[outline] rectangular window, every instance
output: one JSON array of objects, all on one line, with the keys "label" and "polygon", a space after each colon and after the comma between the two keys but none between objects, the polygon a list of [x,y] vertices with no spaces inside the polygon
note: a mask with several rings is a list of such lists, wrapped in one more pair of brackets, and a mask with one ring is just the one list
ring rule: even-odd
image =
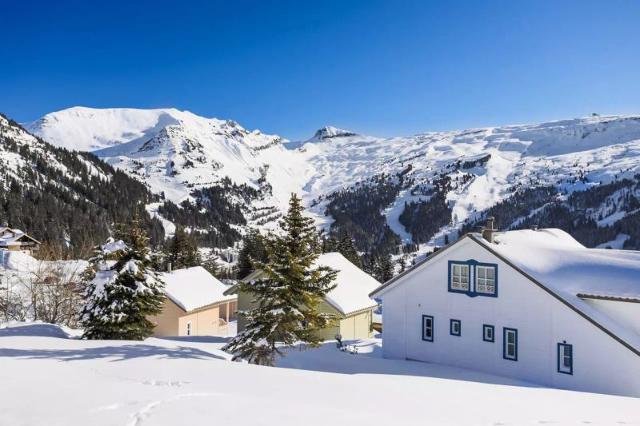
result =
[{"label": "rectangular window", "polygon": [[560,373],[572,375],[573,373],[573,350],[572,345],[565,342],[561,343],[558,343],[558,351],[557,355],[558,359],[558,372]]},{"label": "rectangular window", "polygon": [[187,336],[191,336],[192,326],[191,322],[188,322],[186,325],[186,334]]},{"label": "rectangular window", "polygon": [[450,322],[450,334],[454,336],[461,336],[461,320],[451,319]]},{"label": "rectangular window", "polygon": [[469,265],[452,263],[451,266],[451,278],[450,287],[452,290],[465,291],[469,291]]},{"label": "rectangular window", "polygon": [[432,342],[434,337],[434,320],[433,316],[423,315],[422,318],[422,340]]},{"label": "rectangular window", "polygon": [[495,333],[495,329],[493,325],[485,325],[487,324],[483,325],[483,341],[490,342],[494,342],[495,338],[494,333]]},{"label": "rectangular window", "polygon": [[518,345],[517,330],[510,328],[503,328],[503,358],[509,360],[517,361],[518,357]]},{"label": "rectangular window", "polygon": [[496,266],[484,266],[478,265],[476,268],[476,272],[475,289],[477,293],[487,294],[494,295],[496,292]]}]

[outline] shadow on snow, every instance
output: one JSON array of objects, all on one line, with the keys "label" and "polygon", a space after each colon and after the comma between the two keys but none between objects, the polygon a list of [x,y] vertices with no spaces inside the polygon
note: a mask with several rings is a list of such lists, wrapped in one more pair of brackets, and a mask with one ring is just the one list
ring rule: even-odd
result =
[{"label": "shadow on snow", "polygon": [[395,376],[399,375],[406,376],[424,377],[477,382],[482,383],[531,387],[541,387],[532,383],[462,368],[417,361],[388,359],[382,358],[382,348],[378,342],[365,340],[345,342],[346,346],[358,347],[358,354],[343,352],[337,349],[335,342],[326,342],[316,349],[300,350],[296,348],[289,349],[286,356],[277,361],[278,367],[344,374],[370,374]]}]

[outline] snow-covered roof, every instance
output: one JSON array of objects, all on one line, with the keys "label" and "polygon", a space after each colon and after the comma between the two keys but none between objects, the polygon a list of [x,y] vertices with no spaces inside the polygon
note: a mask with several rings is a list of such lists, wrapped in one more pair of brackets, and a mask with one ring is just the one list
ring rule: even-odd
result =
[{"label": "snow-covered roof", "polygon": [[[379,304],[369,297],[370,293],[381,285],[378,281],[356,266],[347,259],[340,253],[334,252],[320,255],[314,264],[314,267],[325,266],[337,271],[336,280],[332,283],[337,286],[324,297],[326,301],[343,315],[347,315],[362,310],[374,307]],[[243,279],[243,281],[249,282],[260,277],[263,271],[257,270],[252,273]],[[227,294],[233,294],[237,291],[237,287],[233,286],[227,290]]]},{"label": "snow-covered roof", "polygon": [[399,284],[405,276],[409,275],[433,259],[443,255],[449,248],[465,240],[470,239],[481,245],[524,274],[581,315],[636,353],[640,355],[640,335],[587,303],[580,297],[584,295],[633,300],[640,298],[640,252],[628,250],[596,249],[585,247],[567,233],[559,229],[540,229],[538,230],[519,230],[495,233],[494,243],[487,242],[480,234],[471,233],[432,255],[410,269],[388,281],[370,293],[371,298],[380,295],[382,291]]},{"label": "snow-covered roof", "polygon": [[471,236],[475,241],[485,246],[542,285],[571,307],[636,353],[640,355],[640,335],[582,300],[578,295],[584,294],[632,299],[640,296],[640,252],[628,250],[594,249],[585,247],[567,233],[559,229],[542,229],[538,230],[520,230],[498,233],[492,244],[476,234]]},{"label": "snow-covered roof", "polygon": [[559,293],[575,296],[579,293],[602,296],[612,296],[628,298],[640,298],[640,251],[586,248],[567,233],[559,229],[541,229],[539,230],[517,230],[496,234],[494,243],[483,242],[539,281],[551,287]]},{"label": "snow-covered roof", "polygon": [[0,227],[0,247],[4,247],[18,245],[22,245],[22,242],[18,240],[24,237],[29,239],[33,242],[40,243],[32,237],[22,231],[23,230],[13,228],[5,227]]},{"label": "snow-covered roof", "polygon": [[335,252],[322,254],[315,262],[316,266],[326,266],[338,271],[335,282],[336,287],[327,294],[325,300],[343,314],[349,314],[364,309],[377,306],[377,303],[369,297],[369,293],[380,285],[378,281],[353,264],[340,253]]},{"label": "snow-covered roof", "polygon": [[223,293],[228,287],[218,280],[205,269],[202,267],[198,266],[173,271],[169,273],[163,273],[162,278],[165,283],[165,294],[175,303],[187,312],[216,303],[235,299],[236,295],[224,295]]}]

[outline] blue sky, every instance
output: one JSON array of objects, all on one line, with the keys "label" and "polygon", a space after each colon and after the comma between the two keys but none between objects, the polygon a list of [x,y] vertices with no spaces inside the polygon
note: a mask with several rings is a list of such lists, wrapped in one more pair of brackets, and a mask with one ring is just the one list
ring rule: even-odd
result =
[{"label": "blue sky", "polygon": [[172,106],[206,116],[233,119],[245,126],[299,140],[310,137],[316,128],[328,124],[381,136],[414,134],[418,132],[559,119],[596,113],[640,113],[640,0],[591,1],[375,1],[145,1],[22,1],[3,2],[0,30],[0,111],[20,121],[30,121],[48,112],[73,106],[146,108]]}]

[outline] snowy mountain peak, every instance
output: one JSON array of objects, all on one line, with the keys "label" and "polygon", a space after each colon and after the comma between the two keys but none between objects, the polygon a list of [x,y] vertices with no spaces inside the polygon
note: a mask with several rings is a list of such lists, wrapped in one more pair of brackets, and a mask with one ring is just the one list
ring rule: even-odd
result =
[{"label": "snowy mountain peak", "polygon": [[309,141],[320,141],[333,138],[357,136],[357,133],[347,130],[331,126],[324,126],[316,131],[314,135]]},{"label": "snowy mountain peak", "polygon": [[281,138],[277,136],[265,135],[258,131],[249,132],[235,121],[201,117],[188,111],[181,111],[174,108],[152,109],[119,108],[99,109],[82,107],[74,107],[48,114],[38,120],[24,125],[30,132],[55,145],[79,151],[96,151],[114,148],[116,153],[123,150],[115,148],[125,144],[129,145],[124,151],[131,152],[133,147],[139,147],[157,136],[168,132],[164,129],[173,128],[171,132],[175,133],[180,131],[203,138],[224,137],[239,143],[246,143],[250,148],[260,149],[267,145],[282,142]]}]

